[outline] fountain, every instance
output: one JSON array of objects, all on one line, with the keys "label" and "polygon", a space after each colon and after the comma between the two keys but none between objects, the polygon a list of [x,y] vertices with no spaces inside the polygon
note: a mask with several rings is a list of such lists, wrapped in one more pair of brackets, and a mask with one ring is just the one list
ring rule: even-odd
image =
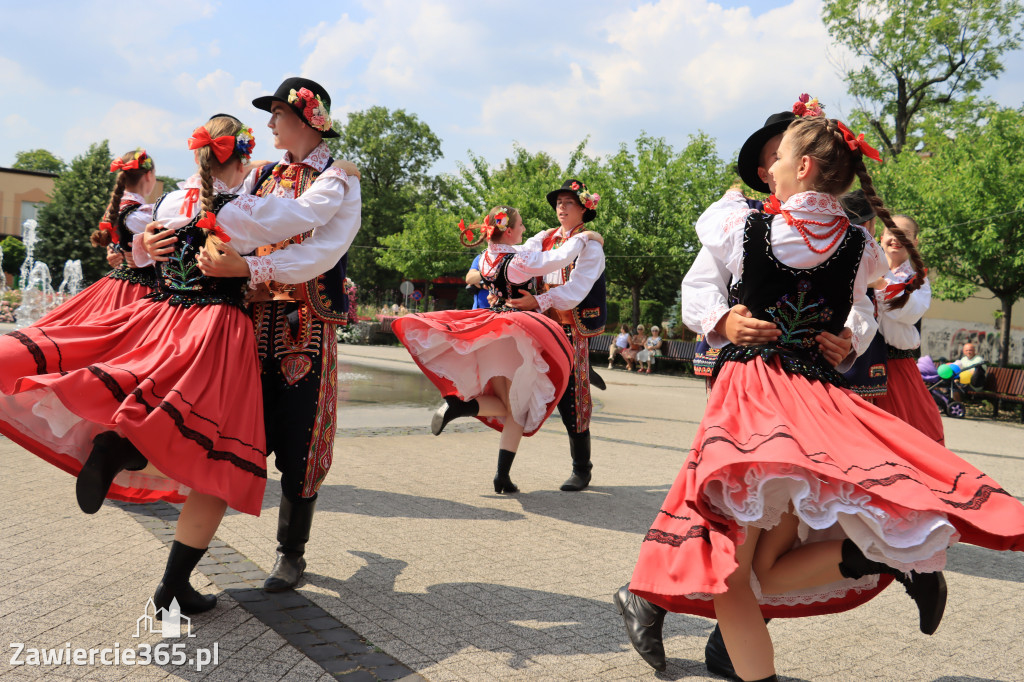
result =
[{"label": "fountain", "polygon": [[15,313],[16,328],[20,329],[33,323],[45,314],[53,305],[55,293],[51,285],[51,275],[45,263],[34,261],[34,250],[38,240],[36,221],[29,219],[23,225],[23,239],[26,249],[25,261],[21,264],[19,285],[21,292],[21,302]]},{"label": "fountain", "polygon": [[81,261],[77,260],[67,260],[64,267],[63,279],[57,291],[57,299],[61,303],[77,294],[81,291],[84,278]]}]

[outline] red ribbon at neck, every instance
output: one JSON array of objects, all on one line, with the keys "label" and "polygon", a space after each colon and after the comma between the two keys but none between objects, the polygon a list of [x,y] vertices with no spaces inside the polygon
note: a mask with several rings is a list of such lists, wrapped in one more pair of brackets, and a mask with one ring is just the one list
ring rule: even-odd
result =
[{"label": "red ribbon at neck", "polygon": [[236,141],[234,136],[228,135],[212,138],[204,126],[200,126],[195,129],[188,141],[188,149],[195,150],[207,146],[212,147],[214,153],[219,162],[224,163],[230,158],[234,151]]},{"label": "red ribbon at neck", "polygon": [[769,196],[768,200],[763,203],[763,212],[768,214],[775,215],[781,214],[782,210],[780,200],[773,194]]},{"label": "red ribbon at neck", "polygon": [[865,156],[881,163],[881,158],[878,151],[869,145],[865,140],[863,133],[856,136],[841,122],[837,120],[837,126],[844,136],[844,140],[851,150],[857,151],[858,150]]},{"label": "red ribbon at neck", "polygon": [[195,210],[196,205],[200,198],[200,189],[195,187],[186,189],[186,194],[179,215],[192,216]]},{"label": "red ribbon at neck", "polygon": [[555,228],[543,239],[542,246],[542,250],[547,251],[556,247],[581,231],[583,227],[583,222],[567,232],[563,237],[561,234],[561,228]]},{"label": "red ribbon at neck", "polygon": [[898,282],[889,284],[885,287],[883,301],[889,301],[901,295],[910,284],[918,282],[923,283],[924,279],[927,275],[927,269],[924,269],[923,274],[916,274],[910,278],[905,282]]}]

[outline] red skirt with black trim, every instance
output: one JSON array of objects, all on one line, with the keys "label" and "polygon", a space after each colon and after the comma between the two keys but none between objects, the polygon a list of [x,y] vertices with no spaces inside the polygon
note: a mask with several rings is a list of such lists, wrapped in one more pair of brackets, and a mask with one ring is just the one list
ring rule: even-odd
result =
[{"label": "red skirt with black trim", "polygon": [[[490,308],[406,315],[394,321],[391,328],[423,372],[445,396],[454,395],[465,401],[483,395],[495,395],[489,381],[498,375],[510,379],[509,396],[511,411],[516,422],[523,426],[525,436],[533,435],[550,415],[565,391],[573,369],[573,349],[560,325],[544,315],[533,312],[494,312]],[[504,418],[476,417],[499,432],[504,428]]]},{"label": "red skirt with black trim", "polygon": [[252,322],[241,309],[228,305],[182,306],[144,299],[78,325],[32,326],[0,337],[0,431],[30,451],[76,476],[91,451],[94,436],[111,430],[129,439],[165,478],[151,473],[123,471],[116,477],[107,497],[132,502],[166,501],[182,502],[190,489],[218,497],[240,512],[259,515],[266,481],[266,452],[261,389]]},{"label": "red skirt with black trim", "polygon": [[[958,540],[992,549],[1024,551],[1024,506],[992,479],[908,424],[844,389],[783,371],[776,357],[767,364],[759,356],[748,362],[725,362],[711,390],[707,410],[686,461],[643,542],[629,589],[671,611],[714,617],[713,597],[726,591],[725,579],[736,570],[736,546],[742,542],[748,527],[772,528],[791,507],[800,520],[799,544],[849,538],[870,558],[904,570],[933,571],[944,568],[946,548]],[[753,577],[752,585],[765,617],[794,617],[843,611],[868,601],[891,581],[887,576],[868,576],[786,594],[762,594]]]},{"label": "red skirt with black trim", "polygon": [[916,428],[940,444],[944,444],[944,428],[936,402],[928,392],[914,358],[889,359],[887,363],[888,383],[888,390],[885,395],[877,397],[874,404]]},{"label": "red skirt with black trim", "polygon": [[144,285],[105,276],[49,312],[37,321],[33,326],[48,327],[62,325],[75,325],[87,323],[91,318],[97,317],[131,304],[152,292],[152,288]]}]

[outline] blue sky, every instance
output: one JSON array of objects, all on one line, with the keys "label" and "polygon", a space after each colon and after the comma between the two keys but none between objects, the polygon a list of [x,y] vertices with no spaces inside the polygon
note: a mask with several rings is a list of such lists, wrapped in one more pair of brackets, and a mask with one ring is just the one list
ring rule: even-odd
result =
[{"label": "blue sky", "polygon": [[[800,92],[810,92],[826,103],[828,114],[841,117],[857,104],[848,95],[833,63],[847,58],[831,44],[820,20],[820,0],[710,3],[704,0],[598,1],[577,4],[525,1],[444,0],[295,3],[148,0],[144,3],[103,0],[28,3],[2,0],[4,21],[0,29],[0,91],[5,92],[0,166],[10,166],[17,151],[44,147],[68,161],[96,141],[108,139],[115,154],[142,145],[154,156],[161,174],[183,177],[193,172],[185,141],[192,129],[220,110],[235,114],[256,130],[256,158],[276,158],[265,127],[267,115],[251,107],[252,98],[272,92],[284,77],[301,74],[321,82],[332,95],[335,119],[376,104],[417,114],[442,139],[444,156],[434,170],[452,172],[471,150],[495,165],[511,153],[514,140],[532,151],[546,150],[561,160],[587,135],[589,154],[609,154],[644,131],[680,146],[699,129],[715,137],[723,157],[731,156],[769,113],[788,108]],[[985,91],[1005,105],[1020,106],[1024,89],[1024,52],[1005,58],[1006,72]],[[303,16],[295,7],[311,7]]]}]

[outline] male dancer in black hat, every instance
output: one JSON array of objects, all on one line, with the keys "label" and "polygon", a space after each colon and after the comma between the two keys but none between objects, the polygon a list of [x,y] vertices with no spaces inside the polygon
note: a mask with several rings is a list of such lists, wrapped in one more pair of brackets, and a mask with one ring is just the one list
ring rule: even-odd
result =
[{"label": "male dancer in black hat", "polygon": [[[545,312],[561,323],[574,349],[574,370],[566,391],[558,405],[558,409],[569,436],[573,472],[561,487],[561,491],[581,491],[590,484],[592,470],[590,433],[589,428],[592,409],[588,339],[604,331],[607,314],[604,253],[601,243],[589,241],[575,262],[566,268],[544,276],[544,292],[535,297],[527,293],[523,298],[510,300],[510,305],[519,309]],[[525,249],[551,250],[582,230],[584,225],[595,218],[599,195],[589,193],[581,180],[569,179],[559,188],[548,193],[547,200],[554,210],[560,224],[558,228],[543,231],[526,242]]]},{"label": "male dancer in black hat", "polygon": [[254,169],[243,184],[242,193],[296,198],[319,178],[338,176],[335,218],[297,238],[258,249],[257,256],[241,259],[230,251],[215,263],[207,258],[201,262],[205,274],[220,276],[248,276],[254,289],[253,315],[262,377],[267,451],[275,453],[282,488],[277,537],[277,559],[263,589],[274,592],[295,588],[305,569],[304,549],[309,538],[318,489],[330,469],[336,425],[337,367],[336,325],[346,324],[348,300],[344,287],[347,252],[360,226],[361,198],[357,172],[351,164],[334,163],[323,139],[339,136],[331,127],[329,94],[316,82],[302,78],[287,78],[273,94],[252,100],[255,107],[269,112],[275,147],[286,152],[279,163]]}]

